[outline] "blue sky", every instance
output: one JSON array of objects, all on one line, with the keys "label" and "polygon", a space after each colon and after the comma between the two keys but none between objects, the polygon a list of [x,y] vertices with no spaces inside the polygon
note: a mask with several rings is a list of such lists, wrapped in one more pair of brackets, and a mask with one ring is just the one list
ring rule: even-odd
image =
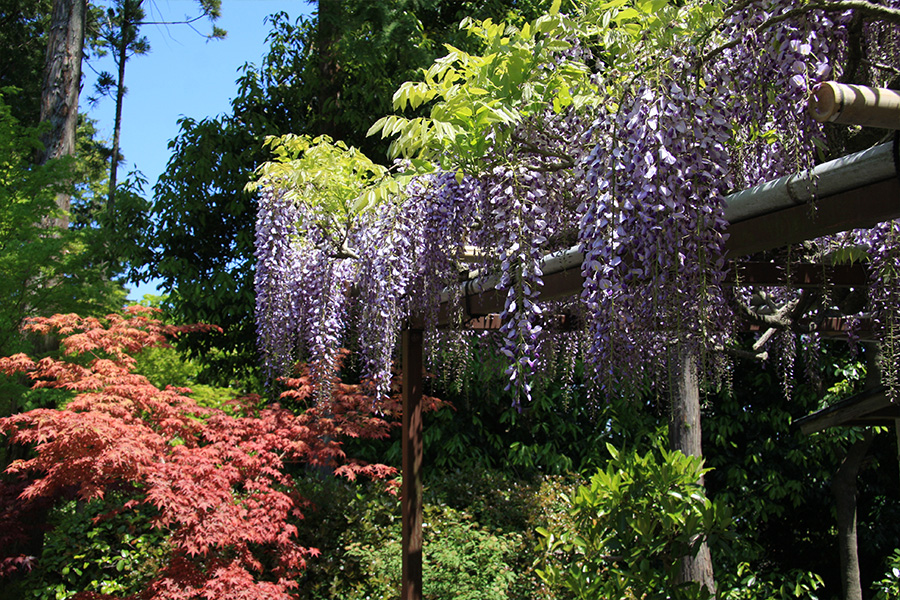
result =
[{"label": "blue sky", "polygon": [[[183,116],[200,119],[230,112],[230,101],[235,95],[239,68],[246,62],[258,64],[266,51],[265,40],[269,30],[265,20],[266,16],[284,10],[293,20],[302,14],[308,15],[315,7],[304,0],[222,0],[222,15],[217,24],[228,31],[227,39],[208,41],[184,25],[165,26],[149,25],[141,29],[150,42],[150,53],[132,58],[126,65],[126,85],[129,90],[124,102],[120,145],[127,162],[119,171],[121,179],[135,167],[143,173],[151,187],[163,171],[170,155],[166,144],[178,134],[177,120]],[[114,117],[114,100],[105,99],[90,107],[86,98],[92,94],[97,71],[116,71],[111,58],[85,64],[85,80],[82,95],[82,110],[97,121],[101,136],[111,141]],[[174,21],[197,15],[199,11],[196,0],[155,0],[145,2],[148,21]],[[146,293],[155,293],[155,284],[133,286],[128,298],[138,300]],[[201,32],[209,31],[208,21],[203,20],[194,25]]]}]

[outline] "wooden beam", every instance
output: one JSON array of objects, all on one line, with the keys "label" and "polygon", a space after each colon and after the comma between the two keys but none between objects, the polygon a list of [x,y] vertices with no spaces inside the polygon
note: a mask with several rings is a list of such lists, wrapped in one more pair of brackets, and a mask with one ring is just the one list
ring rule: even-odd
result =
[{"label": "wooden beam", "polygon": [[[820,288],[826,285],[837,287],[864,287],[868,285],[868,274],[863,264],[828,266],[809,264],[791,265],[790,269],[774,263],[751,262],[734,264],[726,279],[727,285],[768,286],[792,286],[798,288]],[[441,327],[459,325],[469,329],[495,330],[500,328],[499,313],[503,310],[506,294],[495,289],[489,289],[482,292],[470,294],[462,300],[462,323],[452,323],[452,309],[448,303],[442,303],[439,308],[438,323]],[[580,269],[572,268],[555,273],[545,275],[540,297],[542,301],[558,299],[581,292],[583,281]]]},{"label": "wooden beam", "polygon": [[865,317],[857,319],[858,323],[851,324],[851,319],[846,319],[842,317],[831,317],[825,319],[819,326],[817,330],[822,336],[829,338],[848,339],[852,336],[859,342],[868,341],[875,341],[874,323],[870,317]]},{"label": "wooden beam", "polygon": [[863,392],[794,422],[801,430],[806,435],[839,426],[891,425],[900,415],[900,406],[893,404],[887,397],[883,385]]},{"label": "wooden beam", "polygon": [[749,286],[788,286],[798,288],[819,288],[827,286],[840,287],[864,287],[868,285],[868,275],[865,266],[861,264],[828,266],[815,264],[793,264],[789,266],[768,262],[747,262],[743,263],[733,263],[725,281],[731,285],[737,284]]},{"label": "wooden beam", "polygon": [[742,256],[777,248],[827,235],[859,228],[871,228],[879,223],[900,217],[900,181],[893,178],[818,200],[811,204],[804,204],[731,224],[728,229],[729,237],[726,243],[727,256]]},{"label": "wooden beam", "polygon": [[[750,218],[729,225],[726,255],[735,258],[777,248],[822,236],[858,228],[870,228],[881,222],[900,217],[900,180],[892,178],[818,200],[812,204],[805,204]],[[829,285],[852,287],[865,285],[864,267],[860,265],[834,266],[825,271],[822,267],[809,265],[792,267],[791,281],[773,265],[765,266],[759,263],[742,271],[743,283],[758,285],[784,285],[789,283],[798,287],[814,287],[823,285],[823,276],[829,279]],[[563,268],[545,268],[540,300],[552,300],[580,294],[583,288],[580,253],[571,251],[556,254],[568,257],[558,262]],[[502,312],[507,293],[495,290],[496,276],[463,283],[463,323],[475,318]],[[450,306],[447,294],[439,307],[438,326],[458,326],[459,310]]]},{"label": "wooden beam", "polygon": [[423,480],[422,475],[423,453],[422,403],[423,387],[423,332],[419,329],[405,329],[402,334],[402,478],[401,498],[402,518],[402,575],[401,600],[422,600],[422,566]]}]

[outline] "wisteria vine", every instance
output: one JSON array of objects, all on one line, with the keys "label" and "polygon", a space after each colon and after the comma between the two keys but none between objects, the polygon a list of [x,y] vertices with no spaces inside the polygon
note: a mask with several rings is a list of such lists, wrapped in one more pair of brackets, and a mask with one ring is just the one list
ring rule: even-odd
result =
[{"label": "wisteria vine", "polygon": [[[861,16],[850,10],[800,9],[789,0],[760,0],[722,5],[719,14],[692,2],[660,8],[663,17],[615,13],[604,22],[628,15],[661,39],[650,54],[635,54],[632,72],[617,64],[615,37],[626,28],[600,34],[605,17],[586,8],[580,16],[535,22],[534,31],[561,36],[532,71],[530,87],[489,90],[494,72],[459,71],[472,78],[473,98],[496,92],[509,109],[483,103],[459,112],[482,129],[466,143],[464,127],[447,116],[451,100],[442,107],[443,126],[423,130],[420,149],[451,139],[428,170],[400,160],[394,173],[420,170],[378,203],[363,202],[370,179],[349,192],[346,206],[363,206],[342,231],[341,252],[335,253],[321,212],[293,199],[290,181],[263,178],[257,229],[257,319],[262,356],[272,373],[283,371],[300,352],[314,364],[327,365],[341,346],[352,340],[363,356],[364,375],[387,392],[400,328],[413,322],[433,330],[439,320],[437,298],[450,298],[459,323],[472,316],[459,309],[467,289],[459,282],[473,271],[505,295],[499,339],[515,401],[527,400],[555,330],[540,300],[545,255],[577,246],[583,254],[584,289],[572,309],[586,324],[586,344],[574,343],[569,332],[562,347],[584,349],[600,388],[622,392],[663,382],[674,353],[695,355],[701,364],[722,364],[715,355],[731,345],[740,293],[727,292],[725,197],[728,193],[810,167],[827,155],[828,133],[804,111],[810,88],[818,81],[846,73],[866,83],[881,83],[897,53],[897,26],[867,21],[851,29]],[[899,304],[896,225],[888,223],[868,237],[873,269],[882,275],[874,286],[887,362],[896,363],[900,354],[895,316]],[[566,80],[554,76],[557,61],[569,78],[584,72],[584,82],[564,90],[540,85]],[[689,20],[703,30],[667,39]],[[487,128],[473,116],[492,109]],[[793,352],[784,352],[784,368],[792,366]],[[476,248],[476,256],[464,257],[464,248]],[[399,121],[381,125],[399,131]],[[780,297],[793,302],[790,289]],[[492,25],[478,30],[486,37]]]}]

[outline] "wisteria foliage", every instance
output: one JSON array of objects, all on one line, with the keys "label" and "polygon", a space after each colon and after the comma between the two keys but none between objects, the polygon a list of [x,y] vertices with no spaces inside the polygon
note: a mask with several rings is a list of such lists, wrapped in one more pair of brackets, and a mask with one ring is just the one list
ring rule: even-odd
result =
[{"label": "wisteria foliage", "polygon": [[[856,43],[873,60],[851,66],[858,81],[880,84],[878,63],[893,60],[898,28],[831,3],[826,11],[787,0],[670,3],[660,2],[582,2],[571,16],[553,12],[520,31],[487,22],[465,24],[492,53],[477,57],[455,49],[426,73],[422,82],[406,84],[395,97],[396,108],[431,106],[430,117],[385,117],[372,130],[396,138],[392,192],[368,203],[372,179],[363,177],[340,188],[346,206],[362,206],[344,228],[338,253],[315,203],[298,201],[291,182],[264,172],[257,235],[257,316],[261,351],[274,376],[301,355],[314,365],[328,365],[341,346],[352,344],[362,352],[366,374],[386,392],[400,329],[411,324],[433,330],[438,321],[442,293],[459,325],[466,317],[464,276],[474,270],[505,295],[498,344],[510,361],[507,373],[516,398],[527,399],[555,329],[541,301],[543,256],[577,246],[583,253],[584,290],[570,307],[585,324],[585,344],[566,342],[566,347],[584,348],[599,388],[642,389],[663,380],[673,352],[705,357],[728,347],[735,324],[734,299],[750,294],[725,290],[726,194],[806,168],[822,158],[824,130],[804,113],[809,91],[819,81],[841,76],[854,55],[849,46]],[[900,296],[894,275],[880,278],[872,293],[889,363],[898,361],[895,316]],[[871,249],[873,273],[897,273],[896,224],[888,224],[858,238]],[[855,19],[865,21],[853,40],[848,32]],[[477,247],[476,258],[463,259],[465,247]],[[357,152],[343,148],[345,160],[359,160]],[[787,303],[796,292],[786,289],[780,296]],[[788,352],[782,369],[794,364]],[[900,1],[881,3],[900,10]]]}]

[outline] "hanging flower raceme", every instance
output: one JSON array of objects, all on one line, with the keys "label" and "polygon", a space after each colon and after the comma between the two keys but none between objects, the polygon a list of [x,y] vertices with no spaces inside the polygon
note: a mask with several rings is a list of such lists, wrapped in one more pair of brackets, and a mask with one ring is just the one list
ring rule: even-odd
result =
[{"label": "hanging flower raceme", "polygon": [[816,142],[823,140],[822,126],[808,115],[805,109],[810,91],[815,84],[834,75],[833,61],[841,58],[835,54],[846,42],[850,11],[827,13],[817,10],[808,10],[788,19],[788,14],[797,9],[797,3],[790,0],[767,0],[748,3],[724,20],[721,36],[734,41],[703,64],[703,74],[707,81],[719,87],[722,98],[728,98],[728,116],[735,133],[731,163],[739,188],[747,188],[812,166],[816,153]]},{"label": "hanging flower raceme", "polygon": [[881,345],[881,361],[882,379],[888,390],[889,397],[896,402],[900,394],[900,222],[895,220],[883,223],[869,232],[867,237],[872,257],[870,267],[871,280],[870,297],[875,317],[875,331]]},{"label": "hanging flower raceme", "polygon": [[[257,227],[257,326],[260,348],[270,377],[287,374],[289,366],[300,357],[308,360],[313,378],[326,386],[334,381],[334,360],[360,318],[372,320],[372,310],[358,310],[354,300],[359,291],[381,285],[380,298],[398,298],[404,295],[406,280],[378,258],[392,255],[405,235],[390,231],[392,209],[388,199],[400,189],[386,168],[376,165],[356,150],[324,137],[313,139],[306,136],[287,136],[269,141],[277,158],[259,168],[260,178],[253,186],[262,190]],[[383,393],[388,390],[383,346],[392,344],[393,334],[388,334],[382,344],[369,346],[363,356],[369,363],[382,365],[371,373]],[[389,299],[381,312],[397,320]]]},{"label": "hanging flower raceme", "polygon": [[619,113],[599,117],[595,125],[595,136],[599,142],[584,168],[594,196],[584,206],[581,228],[585,283],[582,295],[590,319],[591,357],[601,382],[643,384],[648,376],[662,374],[669,350],[678,344],[685,351],[699,354],[716,335],[729,329],[721,288],[724,276],[723,242],[725,226],[723,192],[728,186],[726,149],[729,132],[720,100],[669,79],[653,87],[644,87],[631,98],[626,98]]},{"label": "hanging flower raceme", "polygon": [[286,372],[296,355],[296,341],[298,319],[296,303],[296,287],[303,281],[301,263],[303,256],[297,244],[297,224],[300,220],[301,212],[295,204],[284,197],[284,193],[271,186],[262,188],[257,214],[255,259],[256,319],[259,350],[270,379]]}]

